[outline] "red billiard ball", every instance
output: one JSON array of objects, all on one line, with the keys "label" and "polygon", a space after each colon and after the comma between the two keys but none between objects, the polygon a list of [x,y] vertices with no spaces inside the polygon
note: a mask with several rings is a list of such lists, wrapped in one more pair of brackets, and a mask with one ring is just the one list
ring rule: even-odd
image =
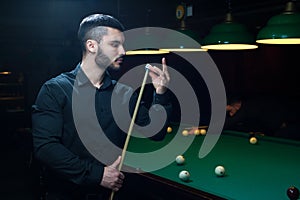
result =
[{"label": "red billiard ball", "polygon": [[287,194],[290,200],[297,200],[299,197],[299,192],[298,188],[294,187],[296,186],[292,186],[287,189]]}]

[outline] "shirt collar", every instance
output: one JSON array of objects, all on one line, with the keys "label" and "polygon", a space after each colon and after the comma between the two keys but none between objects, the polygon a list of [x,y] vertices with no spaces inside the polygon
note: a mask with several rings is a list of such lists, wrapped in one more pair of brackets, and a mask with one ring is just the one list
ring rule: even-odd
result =
[{"label": "shirt collar", "polygon": [[[77,80],[78,86],[82,86],[86,84],[91,84],[90,80],[88,78],[81,68],[81,64],[79,63],[75,69],[74,72],[75,75]],[[100,89],[105,89],[109,87],[109,86],[113,84],[113,80],[111,78],[109,74],[106,69],[103,79],[103,83]]]}]

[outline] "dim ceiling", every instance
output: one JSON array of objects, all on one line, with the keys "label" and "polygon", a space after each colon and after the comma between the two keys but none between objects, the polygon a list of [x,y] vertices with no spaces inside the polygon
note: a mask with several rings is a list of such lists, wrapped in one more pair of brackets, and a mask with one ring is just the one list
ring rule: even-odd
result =
[{"label": "dim ceiling", "polygon": [[[147,26],[153,26],[178,29],[180,22],[176,19],[175,10],[177,5],[183,2],[187,5],[193,7],[193,16],[186,18],[186,27],[199,33],[199,37],[203,37],[210,29],[213,25],[222,21],[228,8],[228,0],[188,0],[184,1],[174,0],[153,0],[149,1],[133,0],[33,0],[22,1],[16,0],[5,0],[0,2],[0,28],[1,58],[9,53],[6,52],[14,45],[28,48],[33,45],[39,44],[44,45],[58,45],[67,40],[72,40],[76,38],[76,33],[80,20],[85,16],[89,14],[98,12],[112,14],[121,20],[128,29]],[[251,31],[256,31],[265,24],[270,17],[283,11],[286,1],[280,0],[231,0],[230,3],[234,19],[248,26]]]}]

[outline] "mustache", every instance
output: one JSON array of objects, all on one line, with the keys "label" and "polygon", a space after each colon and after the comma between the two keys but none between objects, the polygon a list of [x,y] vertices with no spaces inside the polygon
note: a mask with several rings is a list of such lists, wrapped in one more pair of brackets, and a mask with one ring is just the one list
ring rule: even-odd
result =
[{"label": "mustache", "polygon": [[125,55],[121,55],[114,60],[116,61],[120,59],[123,60]]}]

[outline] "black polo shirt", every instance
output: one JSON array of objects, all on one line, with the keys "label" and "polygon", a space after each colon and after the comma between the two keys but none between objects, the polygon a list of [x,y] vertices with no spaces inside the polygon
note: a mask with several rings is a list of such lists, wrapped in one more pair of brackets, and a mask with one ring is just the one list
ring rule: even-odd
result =
[{"label": "black polo shirt", "polygon": [[[60,75],[47,81],[42,87],[32,108],[32,129],[34,149],[34,154],[37,159],[44,164],[50,173],[50,183],[55,188],[70,193],[81,188],[88,188],[99,187],[102,177],[105,165],[100,162],[87,150],[78,134],[74,117],[74,96],[79,95],[80,98],[91,98],[85,95],[81,90],[83,88],[94,91],[92,99],[88,99],[82,103],[79,101],[75,106],[75,110],[82,112],[87,112],[84,106],[91,100],[92,104],[95,108],[95,115],[104,133],[113,143],[122,148],[126,137],[125,132],[121,130],[114,119],[111,103],[112,95],[117,96],[120,102],[128,102],[129,108],[129,113],[132,115],[138,95],[129,87],[122,84],[118,84],[106,73],[104,77],[102,86],[98,89],[92,85],[81,69],[80,63],[74,70]],[[171,110],[170,98],[167,91],[164,95],[154,94],[153,103],[162,105],[169,118]],[[149,124],[150,120],[147,107],[141,103],[137,117],[136,123],[142,126]],[[163,139],[166,132],[167,120],[163,129],[152,138],[158,140]],[[88,126],[91,120],[83,118],[83,126]]]}]

